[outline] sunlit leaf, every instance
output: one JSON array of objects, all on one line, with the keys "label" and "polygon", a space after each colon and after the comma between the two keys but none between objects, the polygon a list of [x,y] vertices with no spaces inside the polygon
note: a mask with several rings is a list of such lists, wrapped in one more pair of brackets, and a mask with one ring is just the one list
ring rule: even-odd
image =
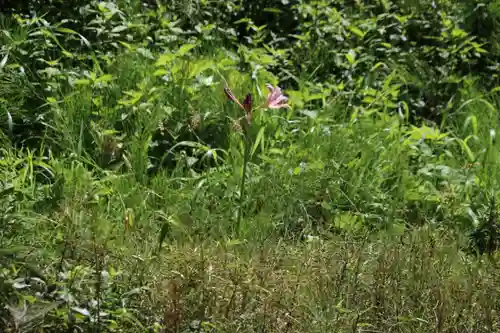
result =
[{"label": "sunlit leaf", "polygon": [[5,55],[0,62],[0,70],[4,68],[3,67],[6,65],[8,58],[8,53],[6,54]]},{"label": "sunlit leaf", "polygon": [[87,309],[78,307],[71,307],[72,310],[86,317],[90,317],[90,313]]},{"label": "sunlit leaf", "polygon": [[256,139],[252,148],[250,156],[253,156],[259,145],[260,144],[262,144],[262,151],[264,147],[264,141],[265,127],[261,127],[257,135]]},{"label": "sunlit leaf", "polygon": [[177,52],[178,57],[179,56],[182,56],[186,54],[191,50],[195,48],[198,45],[196,44],[185,44],[181,46]]},{"label": "sunlit leaf", "polygon": [[348,29],[358,37],[362,39],[364,38],[365,34],[362,30],[357,27],[353,26],[349,26]]},{"label": "sunlit leaf", "polygon": [[160,56],[156,62],[156,66],[163,66],[169,63],[176,58],[176,54],[166,53]]},{"label": "sunlit leaf", "polygon": [[160,69],[156,70],[153,74],[155,76],[162,76],[166,75],[170,73],[171,72],[165,69]]},{"label": "sunlit leaf", "polygon": [[108,82],[113,80],[114,79],[112,75],[108,74],[104,74],[106,75],[103,75],[99,77],[95,80],[95,83]]},{"label": "sunlit leaf", "polygon": [[55,29],[55,30],[62,33],[73,34],[79,36],[82,41],[89,47],[91,47],[91,45],[89,41],[82,35],[71,29],[62,27],[59,27]]},{"label": "sunlit leaf", "polygon": [[79,80],[75,80],[74,83],[76,85],[90,85],[91,83],[91,81],[87,79],[77,79]]},{"label": "sunlit leaf", "polygon": [[113,33],[118,33],[128,29],[128,26],[122,25],[120,25],[115,27],[110,31]]},{"label": "sunlit leaf", "polygon": [[354,50],[350,50],[349,52],[345,54],[345,56],[351,66],[352,65],[355,63],[356,57],[356,52]]}]

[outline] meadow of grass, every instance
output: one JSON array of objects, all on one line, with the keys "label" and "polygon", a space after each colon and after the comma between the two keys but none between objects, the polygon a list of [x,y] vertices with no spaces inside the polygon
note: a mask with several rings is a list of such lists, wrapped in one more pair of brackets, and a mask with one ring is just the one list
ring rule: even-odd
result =
[{"label": "meadow of grass", "polygon": [[[209,21],[184,37],[173,20],[164,19],[167,11],[160,6],[147,12],[127,1],[93,2],[79,12],[90,32],[76,31],[43,17],[1,16],[3,49],[0,55],[0,109],[3,119],[0,134],[0,332],[495,332],[500,332],[500,273],[495,252],[498,245],[497,207],[500,172],[498,133],[499,89],[486,89],[478,78],[464,75],[449,101],[445,91],[424,91],[442,99],[432,105],[438,116],[417,117],[409,86],[432,90],[412,60],[405,65],[364,58],[362,45],[341,54],[346,77],[336,82],[317,63],[331,64],[331,56],[316,48],[281,49],[259,39],[263,29],[250,24],[253,40],[246,44],[225,40]],[[266,107],[267,85],[281,85],[291,107],[274,109]],[[224,93],[229,87],[240,102],[250,92],[254,108],[250,125],[244,111]],[[292,60],[300,55],[312,60],[295,73],[290,72]],[[368,34],[366,20],[345,30],[357,36]],[[459,42],[480,50],[462,29]],[[371,40],[361,40],[366,50],[376,49]],[[341,15],[327,6],[330,21]],[[313,23],[329,32],[320,19]],[[370,69],[362,66],[370,61],[377,64]],[[156,27],[154,15],[164,20]],[[397,60],[404,55],[389,53]],[[90,38],[99,29],[98,39]]]}]

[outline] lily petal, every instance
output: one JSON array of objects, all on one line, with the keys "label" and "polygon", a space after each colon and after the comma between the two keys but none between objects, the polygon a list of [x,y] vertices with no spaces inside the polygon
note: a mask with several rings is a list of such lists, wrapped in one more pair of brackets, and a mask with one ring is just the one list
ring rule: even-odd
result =
[{"label": "lily petal", "polygon": [[265,86],[269,89],[269,93],[267,97],[266,106],[268,108],[274,109],[285,108],[285,107],[289,108],[289,105],[285,103],[289,100],[288,99],[285,95],[283,95],[280,87],[278,86],[274,87],[270,84],[269,83]]},{"label": "lily petal", "polygon": [[247,121],[249,125],[251,125],[252,119],[252,98],[250,92],[246,97],[243,103],[243,105],[245,112]]}]

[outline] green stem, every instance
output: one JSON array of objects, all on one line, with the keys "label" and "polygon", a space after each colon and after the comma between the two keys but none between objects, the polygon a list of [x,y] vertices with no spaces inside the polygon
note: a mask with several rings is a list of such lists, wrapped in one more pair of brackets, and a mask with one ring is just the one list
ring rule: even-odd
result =
[{"label": "green stem", "polygon": [[245,135],[244,150],[245,148],[244,157],[242,175],[240,186],[239,204],[236,228],[237,237],[241,236],[240,235],[241,230],[241,221],[243,208],[244,194],[246,179],[246,175],[247,165],[249,161],[250,149],[250,142],[248,134],[248,131],[245,131]]}]

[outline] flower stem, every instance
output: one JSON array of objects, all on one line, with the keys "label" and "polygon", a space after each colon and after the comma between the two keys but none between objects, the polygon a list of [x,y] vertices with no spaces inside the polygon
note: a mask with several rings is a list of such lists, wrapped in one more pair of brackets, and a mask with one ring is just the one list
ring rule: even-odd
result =
[{"label": "flower stem", "polygon": [[246,175],[247,165],[249,161],[250,149],[250,141],[247,129],[244,136],[244,157],[242,175],[240,186],[239,204],[237,220],[236,227],[236,233],[239,238],[241,231],[241,222],[243,209],[244,193],[246,182]]}]

